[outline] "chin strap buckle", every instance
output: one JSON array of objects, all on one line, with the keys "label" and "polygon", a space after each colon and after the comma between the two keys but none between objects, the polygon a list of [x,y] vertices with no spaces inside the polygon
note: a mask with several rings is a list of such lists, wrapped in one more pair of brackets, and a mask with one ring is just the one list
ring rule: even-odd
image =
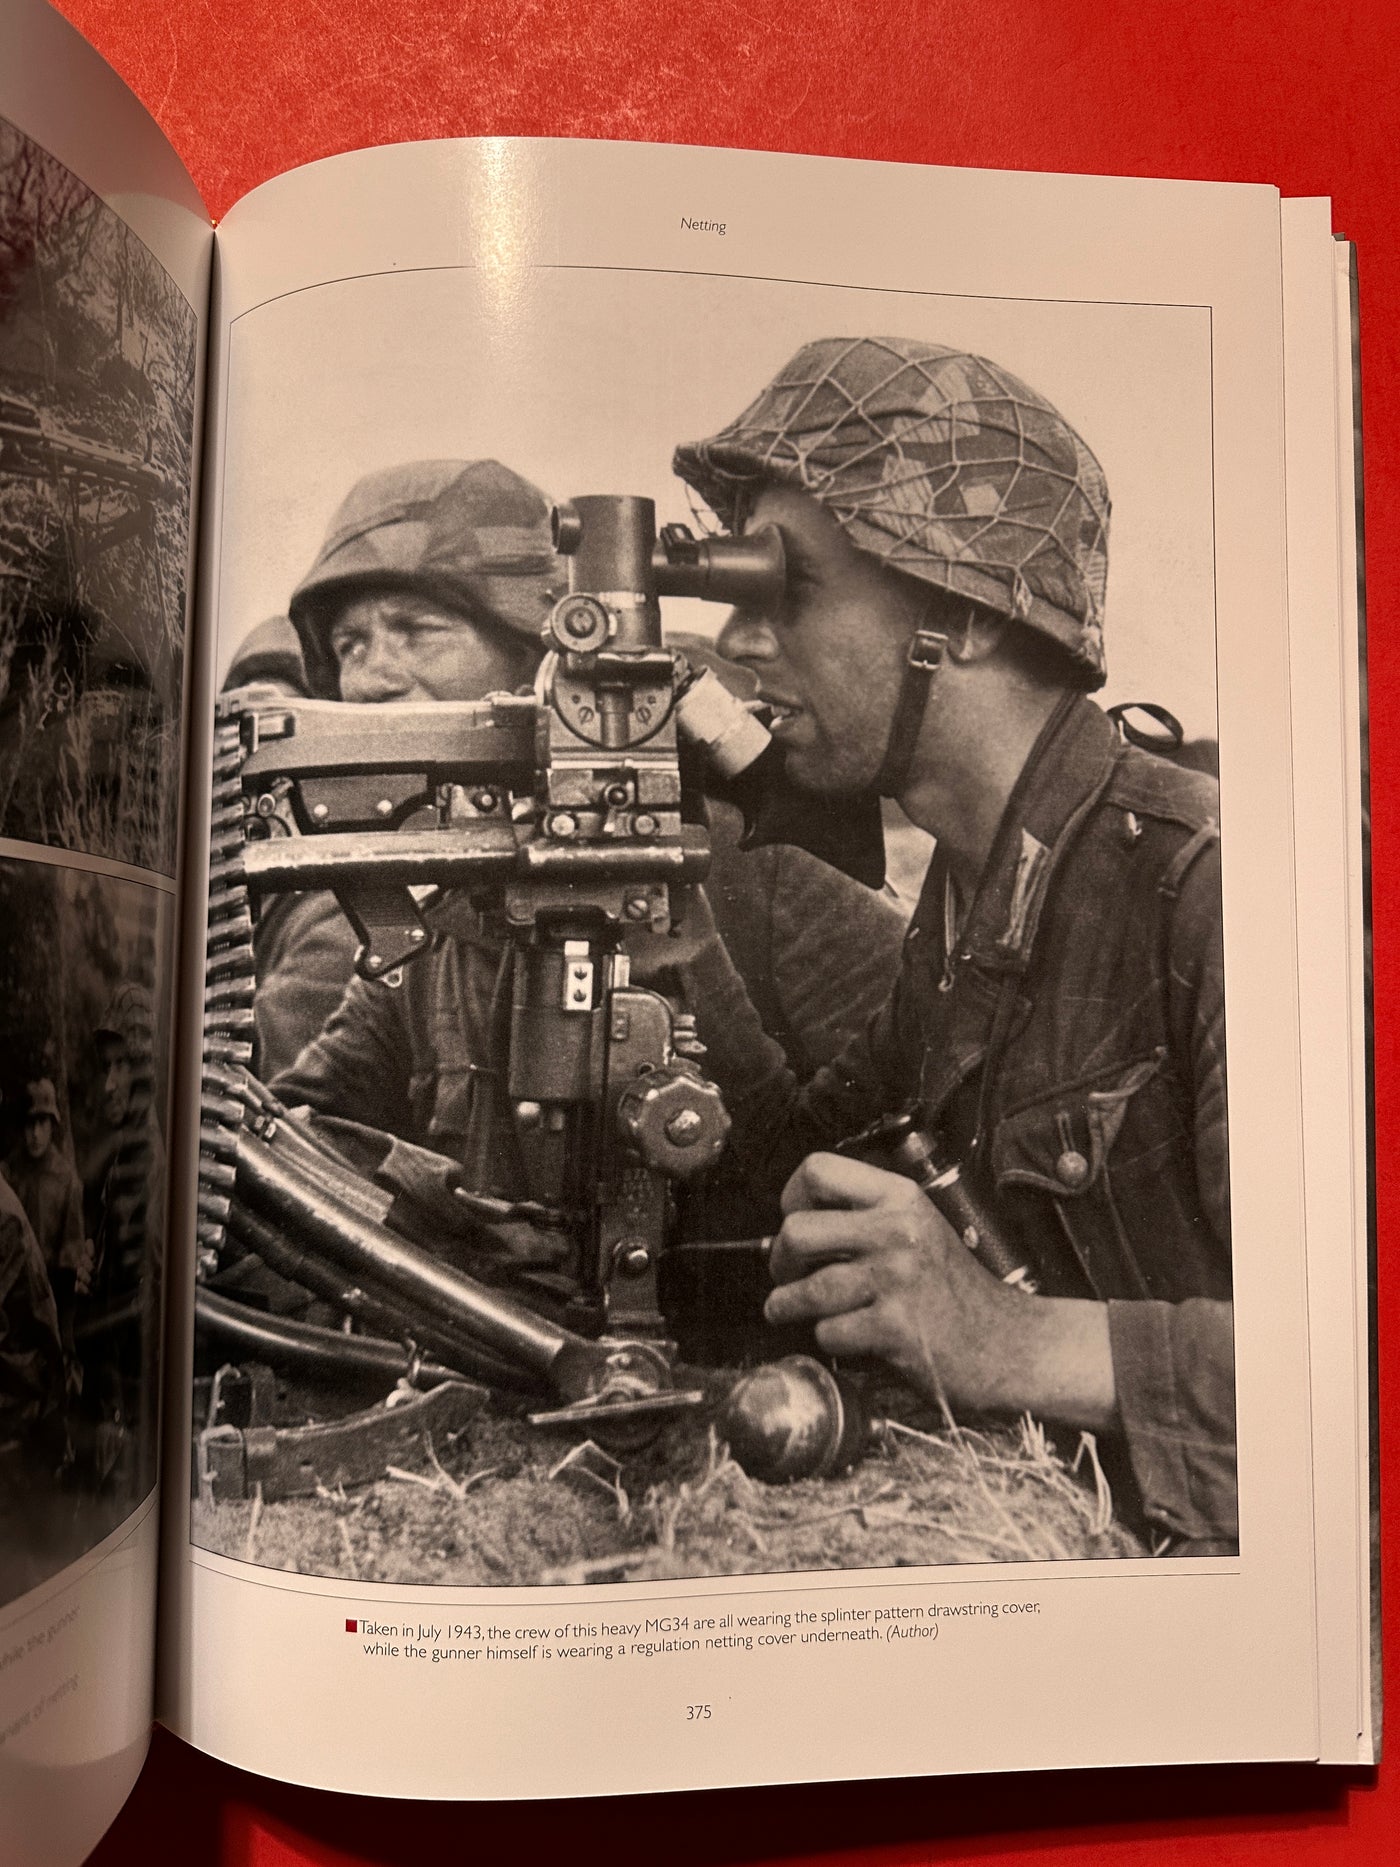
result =
[{"label": "chin strap buckle", "polygon": [[910,670],[931,676],[941,665],[947,650],[948,638],[946,634],[926,628],[920,628],[915,631],[907,652],[907,665]]}]

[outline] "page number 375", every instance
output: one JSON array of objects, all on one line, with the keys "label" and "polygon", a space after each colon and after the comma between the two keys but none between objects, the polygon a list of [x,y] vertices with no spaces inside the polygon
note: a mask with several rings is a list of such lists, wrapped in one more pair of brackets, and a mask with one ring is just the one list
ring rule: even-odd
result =
[{"label": "page number 375", "polygon": [[711,1705],[707,1704],[688,1704],[686,1708],[687,1722],[693,1722],[708,1721],[712,1715]]}]

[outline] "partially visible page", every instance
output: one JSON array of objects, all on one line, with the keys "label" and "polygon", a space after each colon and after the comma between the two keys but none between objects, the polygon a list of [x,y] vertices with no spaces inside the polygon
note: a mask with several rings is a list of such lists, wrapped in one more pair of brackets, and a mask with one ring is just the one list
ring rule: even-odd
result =
[{"label": "partially visible page", "polygon": [[0,1853],[7,1862],[65,1863],[85,1857],[120,1805],[144,1757],[151,1722],[157,1545],[155,1508],[181,766],[202,360],[212,230],[187,174],[147,113],[73,28],[36,0],[15,0],[0,20]]},{"label": "partially visible page", "polygon": [[[976,173],[669,148],[492,142],[394,148],[326,162],[255,191],[220,230],[205,595],[212,664],[200,700],[212,791],[208,985],[193,961],[183,985],[192,1012],[206,992],[213,1092],[200,1138],[208,1168],[197,1213],[191,1188],[180,1235],[199,1238],[203,1283],[185,1290],[192,1498],[168,1492],[161,1713],[178,1732],[243,1767],[338,1789],[432,1796],[577,1794],[878,1774],[1318,1755],[1312,1504],[1286,605],[1282,295],[1278,197],[1270,189]],[[1101,470],[1113,501],[1102,636],[1075,636],[1087,664],[1106,648],[1105,703],[1142,739],[1173,718],[1119,801],[1110,849],[1132,851],[1170,818],[1180,865],[1157,901],[1217,839],[1197,909],[1218,926],[1228,1032],[1228,1215],[1214,1214],[1224,1259],[1184,1293],[1204,1300],[1214,1345],[1199,1354],[1218,1412],[1238,1417],[1238,1471],[1216,1468],[1239,1532],[1184,1553],[1135,1503],[1121,1448],[1010,1419],[951,1420],[880,1386],[882,1444],[793,1485],[769,1485],[720,1404],[744,1360],[777,1358],[749,1286],[712,1305],[706,1343],[673,1258],[661,1322],[687,1345],[675,1374],[677,1418],[633,1442],[558,1414],[558,1328],[585,1332],[587,1304],[556,1301],[577,1268],[455,1231],[466,1210],[545,1228],[561,1207],[502,1198],[471,1111],[503,1062],[502,916],[447,921],[421,889],[391,909],[356,892],[373,874],[430,885],[447,874],[429,839],[403,845],[442,810],[483,862],[530,842],[528,734],[493,779],[451,781],[436,702],[465,700],[441,667],[406,681],[395,650],[331,599],[400,592],[408,582],[444,592],[498,624],[493,661],[476,669],[489,691],[528,689],[481,730],[510,732],[527,707],[552,574],[532,541],[551,500],[654,501],[657,521],[704,522],[670,465],[677,446],[724,428],[783,370],[779,429],[816,399],[837,428],[917,356],[931,398],[953,396],[893,470],[874,418],[831,471],[912,550],[914,517],[937,526],[940,473],[956,482],[960,536],[1026,518],[1014,490],[1045,471],[1041,441],[1074,430],[1065,510]],[[988,1172],[1074,1191],[1112,1159],[1123,1200],[1153,1198],[1185,1144],[1167,1043],[1121,1056],[1120,979],[1054,1000],[1070,1033],[1104,1007],[1103,1056],[1048,1087],[1038,1076],[999,1125]],[[524,1084],[557,1035],[548,1005],[517,999],[511,1095],[522,1150],[542,1170],[553,1130]],[[243,1073],[332,980],[325,1031],[282,1061],[275,1103]],[[808,988],[857,922],[837,877],[817,883]],[[697,654],[745,635],[693,592],[661,605]],[[338,891],[362,919],[286,892],[323,854],[364,854]],[[462,1340],[440,1326],[465,1271],[495,1280]],[[646,1278],[651,1244],[619,1233],[609,1302]],[[838,1018],[884,961],[873,933],[832,991]],[[309,742],[335,698],[362,703],[323,767]],[[645,760],[617,774],[616,834],[647,836],[631,815]],[[1064,552],[1097,576],[1103,527],[1087,513]],[[270,942],[296,943],[305,968],[271,992]],[[1146,1140],[1126,1104],[1154,1082],[1163,1126]],[[302,1105],[340,1120],[341,1181]],[[586,737],[604,730],[566,683],[548,689]],[[452,614],[438,613],[413,655],[453,649]],[[919,911],[924,937],[959,925],[956,898]],[[214,731],[216,688],[262,682]],[[760,1281],[757,1208],[731,1220]],[[609,1041],[632,1041],[633,1001],[613,1003]],[[591,957],[563,985],[591,1012]],[[544,827],[563,844],[580,830],[558,805]],[[541,895],[495,904],[523,928]],[[1151,966],[1152,939],[1125,941],[1126,964]],[[520,866],[547,893],[548,847]],[[871,748],[845,737],[828,747],[835,765]],[[1193,988],[1156,973],[1142,1000]],[[1113,744],[1094,702],[1073,717]],[[794,769],[803,735],[774,718]]]},{"label": "partially visible page", "polygon": [[1289,527],[1289,612],[1299,953],[1299,1006],[1303,1053],[1311,1375],[1317,1506],[1317,1599],[1322,1757],[1331,1762],[1374,1762],[1380,1740],[1372,1709],[1369,1276],[1365,949],[1361,690],[1350,271],[1338,289],[1339,254],[1330,226],[1330,202],[1320,198],[1283,204]]},{"label": "partially visible page", "polygon": [[1333,257],[1338,333],[1338,447],[1343,516],[1342,593],[1344,612],[1355,599],[1356,653],[1346,674],[1349,729],[1349,795],[1356,818],[1351,843],[1357,859],[1350,877],[1353,1095],[1360,1096],[1363,1114],[1353,1127],[1352,1148],[1357,1185],[1365,1188],[1365,1275],[1357,1295],[1357,1340],[1366,1365],[1367,1537],[1364,1564],[1368,1588],[1369,1745],[1377,1761],[1383,1746],[1383,1713],[1380,1455],[1373,921],[1371,856],[1369,684],[1365,554],[1365,515],[1360,287],[1356,246],[1338,233]]}]

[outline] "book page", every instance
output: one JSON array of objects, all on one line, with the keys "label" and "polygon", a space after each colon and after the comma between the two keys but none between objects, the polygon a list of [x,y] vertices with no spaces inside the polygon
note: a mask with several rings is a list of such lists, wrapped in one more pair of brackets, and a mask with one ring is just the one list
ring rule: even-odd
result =
[{"label": "book page", "polygon": [[152,121],[92,50],[50,9],[23,0],[0,21],[0,1220],[0,1847],[5,1861],[75,1861],[85,1856],[119,1807],[145,1756],[152,1711],[157,1540],[155,1498],[185,654],[202,342],[212,231],[186,174]]},{"label": "book page", "polygon": [[1323,1755],[1333,1762],[1374,1761],[1379,1749],[1379,1708],[1372,1705],[1370,1421],[1371,1392],[1366,1050],[1368,1041],[1361,685],[1363,662],[1358,599],[1351,278],[1342,272],[1325,199],[1285,203],[1285,332],[1288,379],[1289,569],[1301,1022],[1304,1067],[1311,1342],[1318,1550],[1318,1607]]},{"label": "book page", "polygon": [[[207,1008],[201,1184],[187,1189],[190,1499],[170,1493],[161,1714],[194,1742],[242,1766],[333,1788],[432,1796],[576,1794],[856,1775],[1319,1754],[1290,749],[1279,202],[1269,189],[943,171],[667,148],[496,142],[398,148],[321,163],[248,196],[220,232],[205,692],[212,824],[204,971],[184,991]],[[740,703],[697,718],[686,702],[697,666]],[[761,799],[742,789],[755,720],[771,739]],[[778,841],[739,846],[744,805],[760,833],[784,809]],[[871,1715],[806,1716],[851,1698]]]}]

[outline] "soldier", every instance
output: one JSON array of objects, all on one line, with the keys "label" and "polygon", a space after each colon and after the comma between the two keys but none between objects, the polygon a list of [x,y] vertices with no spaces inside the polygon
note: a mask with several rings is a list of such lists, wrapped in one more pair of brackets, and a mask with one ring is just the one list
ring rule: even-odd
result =
[{"label": "soldier", "polygon": [[0,1175],[0,1606],[34,1586],[61,1563],[69,1546],[71,1507],[60,1486],[72,1456],[64,1402],[66,1368],[58,1315],[39,1245],[21,1202],[4,1175]]},{"label": "soldier", "polygon": [[73,1333],[75,1298],[88,1292],[94,1259],[93,1242],[84,1235],[81,1185],[73,1165],[56,1144],[55,1134],[62,1121],[53,1082],[45,1077],[27,1085],[27,1105],[22,1140],[5,1164],[3,1173],[23,1204],[41,1251],[58,1310],[71,1379],[77,1371]]},{"label": "soldier", "polygon": [[22,1204],[6,1179],[0,1175],[0,1501],[15,1509],[18,1503],[6,1496],[12,1478],[24,1490],[23,1475],[38,1457],[40,1470],[47,1461],[50,1476],[64,1450],[62,1432],[48,1449],[54,1456],[46,1461],[43,1453],[58,1413],[64,1382],[64,1360],[56,1307],[39,1246]]},{"label": "soldier", "polygon": [[308,690],[300,642],[288,617],[277,615],[269,618],[249,631],[236,650],[223,683],[224,691],[254,684],[273,688],[290,697],[307,697]]},{"label": "soldier", "polygon": [[[319,891],[275,896],[262,906],[254,936],[257,994],[256,1069],[268,1082],[285,1070],[320,1031],[335,1009],[353,972],[356,936],[332,893]],[[311,698],[298,634],[288,618],[277,615],[256,626],[237,647],[223,684],[224,692],[255,685],[294,698]]]},{"label": "soldier", "polygon": [[[499,462],[415,462],[371,475],[351,491],[290,607],[311,695],[363,702],[480,699],[487,693],[530,686],[542,652],[541,631],[564,581],[550,538],[548,500]],[[519,1192],[513,1121],[493,1073],[491,1009],[503,948],[500,928],[460,935],[405,970],[400,990],[353,980],[320,1036],[282,1073],[266,1067],[288,1055],[281,1027],[306,1028],[300,1002],[324,1006],[329,972],[341,986],[349,974],[352,940],[329,898],[302,897],[270,935],[259,929],[259,1062],[283,1097],[422,1143],[492,1178],[478,1190]],[[769,1027],[803,1076],[832,1054],[881,1001],[897,964],[903,921],[889,904],[801,851],[783,847],[741,854],[733,825],[719,843],[712,883],[716,913]]]},{"label": "soldier", "polygon": [[84,1167],[84,1208],[96,1251],[93,1273],[94,1331],[84,1348],[85,1363],[98,1380],[85,1384],[85,1410],[100,1415],[94,1456],[100,1475],[106,1478],[120,1458],[126,1465],[118,1480],[139,1498],[154,1477],[156,1334],[159,1326],[166,1160],[154,1099],[154,1013],[148,990],[135,980],[117,987],[94,1037],[101,1072],[100,1107],[103,1129]]},{"label": "soldier", "polygon": [[[549,536],[549,505],[533,486],[495,461],[425,461],[382,470],[359,480],[338,510],[316,560],[291,597],[290,620],[307,695],[365,703],[399,700],[471,700],[530,684],[540,653],[540,633],[552,604],[558,565]],[[257,935],[258,1072],[271,1081],[288,1069],[334,1013],[353,974],[354,935],[332,896],[317,894],[283,898],[263,913]],[[296,678],[275,620],[259,626],[230,669],[230,679],[275,679],[280,686]],[[378,1125],[402,1130],[405,1117],[390,1091]],[[480,986],[489,998],[495,963]]]},{"label": "soldier", "polygon": [[[894,993],[870,1029],[800,1091],[710,946],[691,967],[701,1031],[735,1123],[734,1143],[756,1183],[783,1184],[785,1219],[771,1254],[770,1321],[809,1324],[830,1354],[876,1356],[954,1409],[1014,1416],[1023,1411],[1107,1436],[1126,1448],[1135,1495],[1126,1512],[1175,1552],[1232,1550],[1237,1536],[1218,805],[1214,781],[1126,745],[1088,694],[1103,683],[1109,495],[1098,461],[1051,404],[992,362],[909,339],[830,339],[806,345],[740,417],[711,439],[678,449],[674,468],[732,528],[776,524],[787,547],[787,595],[770,613],[735,612],[720,649],[756,672],[793,779],[821,795],[878,791],[938,839]],[[961,1160],[969,1179],[1032,1258],[1044,1295],[1031,1299],[987,1273],[909,1179],[823,1151],[888,1111],[912,1107]]]},{"label": "soldier", "polygon": [[133,1290],[143,1280],[152,1252],[158,1253],[163,1223],[164,1150],[154,1104],[154,1015],[149,993],[143,985],[129,980],[116,990],[93,1037],[101,1070],[100,1107],[103,1131],[86,1164],[84,1174],[84,1200],[97,1257],[94,1284],[109,1290]]}]

